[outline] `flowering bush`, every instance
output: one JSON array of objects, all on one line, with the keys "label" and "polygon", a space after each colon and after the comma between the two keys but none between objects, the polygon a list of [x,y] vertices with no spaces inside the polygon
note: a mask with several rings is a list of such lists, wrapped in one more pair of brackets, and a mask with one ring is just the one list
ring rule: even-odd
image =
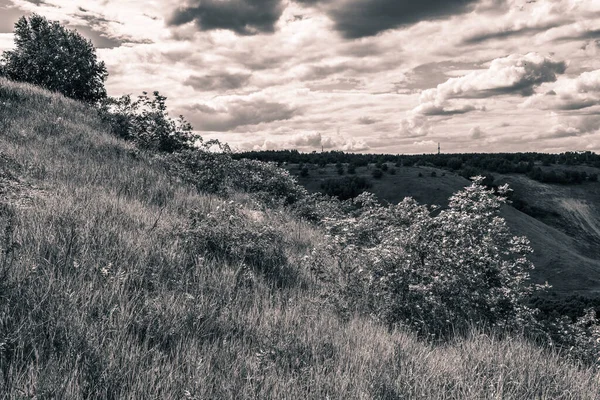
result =
[{"label": "flowering bush", "polygon": [[253,160],[244,159],[234,162],[233,169],[233,179],[231,180],[233,188],[239,190],[249,193],[254,193],[266,203],[280,200],[285,205],[292,204],[308,195],[306,189],[298,184],[295,178],[291,176],[287,170],[278,167],[273,163],[269,163]]},{"label": "flowering bush", "polygon": [[[323,280],[338,288],[332,298],[340,310],[349,311],[358,307],[373,314],[390,325],[406,325],[424,334],[442,337],[476,324],[502,328],[521,328],[533,322],[534,311],[525,305],[522,300],[540,287],[529,282],[529,271],[534,267],[526,256],[532,251],[526,238],[512,236],[505,222],[497,213],[506,200],[507,186],[498,188],[498,195],[482,186],[482,177],[476,177],[472,185],[450,197],[449,209],[440,211],[417,204],[413,199],[408,198],[396,205],[380,206],[372,195],[364,194],[353,200],[355,211],[349,213],[343,218],[324,221],[331,241],[313,253],[311,265]],[[334,259],[333,268],[318,260]]]}]

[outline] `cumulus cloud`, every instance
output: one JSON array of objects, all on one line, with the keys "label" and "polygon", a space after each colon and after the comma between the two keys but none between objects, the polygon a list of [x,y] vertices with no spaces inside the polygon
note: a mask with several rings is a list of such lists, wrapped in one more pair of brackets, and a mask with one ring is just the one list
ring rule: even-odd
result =
[{"label": "cumulus cloud", "polygon": [[420,104],[408,112],[408,116],[400,124],[400,134],[406,137],[427,136],[432,132],[430,122],[426,117],[437,116],[448,116],[464,114],[474,111],[486,111],[485,105],[473,104],[467,100],[488,98],[494,96],[515,94],[523,96],[533,95],[534,88],[545,82],[552,82],[557,79],[556,75],[564,72],[566,68],[565,62],[557,62],[548,57],[544,57],[536,53],[529,53],[525,55],[514,54],[506,57],[494,59],[486,70],[477,70],[460,77],[451,78],[433,88],[422,91],[419,100]]},{"label": "cumulus cloud", "polygon": [[227,29],[242,35],[250,35],[273,32],[275,24],[283,12],[283,5],[281,0],[195,0],[188,5],[177,10],[168,21],[169,25],[177,26],[192,22],[201,30]]},{"label": "cumulus cloud", "polygon": [[552,127],[549,133],[540,135],[537,138],[560,138],[581,136],[600,132],[600,115],[596,114],[588,115],[566,116],[561,116],[558,123]]},{"label": "cumulus cloud", "polygon": [[429,121],[425,116],[413,113],[413,115],[411,115],[407,118],[403,119],[400,123],[399,130],[399,136],[407,138],[416,137],[421,137],[426,136],[432,133],[432,129],[431,125]]},{"label": "cumulus cloud", "polygon": [[558,79],[556,75],[564,73],[567,63],[554,60],[536,53],[529,53],[525,55],[514,54],[506,57],[494,59],[487,70],[474,71],[461,77],[451,78],[434,88],[423,91],[421,97],[421,104],[432,103],[438,107],[449,99],[460,98],[483,98],[506,94],[516,94],[524,96],[533,95],[535,87],[545,82],[552,82]]},{"label": "cumulus cloud", "polygon": [[564,78],[559,80],[545,93],[536,95],[526,100],[522,105],[524,107],[532,107],[547,110],[578,110],[591,107],[600,104],[600,69],[593,71],[585,72],[574,78]]},{"label": "cumulus cloud", "polygon": [[362,139],[347,137],[338,133],[333,135],[324,135],[317,131],[307,131],[283,137],[274,137],[270,139],[264,139],[258,142],[260,143],[248,142],[242,145],[242,150],[246,150],[250,149],[257,150],[267,150],[296,149],[304,151],[311,151],[323,149],[328,150],[338,150],[350,152],[356,152],[365,151],[370,149],[369,145]]},{"label": "cumulus cloud", "polygon": [[298,110],[285,104],[259,99],[253,100],[235,99],[219,106],[211,106],[204,104],[197,104],[192,106],[186,107],[186,114],[195,129],[203,131],[217,131],[221,132],[230,131],[238,127],[291,119],[298,113]]}]

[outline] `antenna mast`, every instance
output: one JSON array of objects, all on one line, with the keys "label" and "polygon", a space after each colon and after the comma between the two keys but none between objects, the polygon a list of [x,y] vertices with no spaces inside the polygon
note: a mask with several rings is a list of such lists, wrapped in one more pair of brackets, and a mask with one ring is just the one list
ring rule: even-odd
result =
[{"label": "antenna mast", "polygon": [[441,154],[441,149],[439,141],[438,144],[438,154],[437,152],[438,155]]}]

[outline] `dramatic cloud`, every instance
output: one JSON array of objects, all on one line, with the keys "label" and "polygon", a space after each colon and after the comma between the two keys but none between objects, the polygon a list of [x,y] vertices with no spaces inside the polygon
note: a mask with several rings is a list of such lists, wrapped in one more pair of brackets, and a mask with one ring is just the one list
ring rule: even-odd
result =
[{"label": "dramatic cloud", "polygon": [[573,79],[569,78],[564,78],[559,80],[546,92],[542,94],[537,94],[523,103],[523,107],[533,107],[546,110],[578,110],[594,106],[600,104],[600,69],[595,71],[585,72]]},{"label": "dramatic cloud", "polygon": [[545,82],[551,82],[556,80],[556,75],[564,73],[566,66],[566,62],[557,62],[547,57],[542,56],[536,53],[529,53],[525,55],[514,54],[507,57],[494,59],[487,70],[472,72],[462,77],[452,78],[432,89],[423,91],[421,95],[421,101],[423,105],[431,103],[439,107],[449,99],[460,98],[468,98],[475,99],[507,94],[516,94],[524,96],[532,96],[535,87]]},{"label": "dramatic cloud", "polygon": [[428,0],[420,1],[392,0],[159,0],[143,3],[138,0],[111,0],[76,2],[69,0],[0,0],[0,51],[12,48],[12,24],[18,17],[35,12],[77,30],[93,41],[99,58],[105,61],[110,75],[105,85],[110,96],[157,91],[168,97],[169,110],[175,115],[183,114],[203,137],[224,140],[237,149],[268,148],[295,148],[305,151],[324,149],[401,153],[437,151],[437,143],[441,141],[443,151],[563,151],[577,149],[600,150],[597,116],[600,112],[600,92],[596,86],[600,69],[600,2],[596,0]]},{"label": "dramatic cloud", "polygon": [[218,131],[222,132],[229,131],[241,126],[254,125],[276,121],[287,120],[291,118],[297,113],[296,109],[284,104],[262,100],[247,101],[249,100],[235,99],[221,106],[214,107],[203,104],[198,104],[187,108],[186,114],[196,129],[207,131]]},{"label": "dramatic cloud", "polygon": [[191,4],[176,11],[169,21],[171,25],[182,25],[193,21],[199,29],[204,30],[224,29],[231,30],[242,35],[252,35],[267,32],[273,32],[275,24],[282,14],[283,6],[281,0],[196,0]]},{"label": "dramatic cloud", "polygon": [[333,0],[329,1],[307,0],[297,0],[301,3],[321,6],[334,22],[335,27],[345,38],[357,38],[375,35],[383,31],[417,23],[424,20],[433,20],[471,11],[477,0],[423,0],[419,1],[401,0]]},{"label": "dramatic cloud", "polygon": [[566,68],[565,62],[556,62],[551,59],[535,53],[529,53],[525,55],[512,55],[502,58],[494,59],[486,70],[473,71],[463,76],[449,79],[433,88],[422,91],[419,100],[420,104],[409,112],[407,117],[400,124],[400,135],[407,137],[426,136],[432,133],[431,123],[427,117],[441,116],[446,117],[468,113],[474,111],[486,111],[486,105],[473,104],[468,101],[490,98],[502,95],[514,95],[527,96],[533,94],[534,88],[546,82],[552,82],[557,79],[556,75],[564,72]]}]

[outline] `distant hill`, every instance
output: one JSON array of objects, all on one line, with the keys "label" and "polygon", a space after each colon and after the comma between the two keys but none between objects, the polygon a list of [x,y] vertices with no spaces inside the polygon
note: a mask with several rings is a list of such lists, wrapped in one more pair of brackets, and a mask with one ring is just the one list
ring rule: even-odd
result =
[{"label": "distant hill", "polygon": [[[514,192],[513,206],[504,208],[503,213],[515,234],[528,236],[535,250],[532,259],[537,267],[532,276],[539,283],[550,282],[555,293],[596,295],[600,290],[600,183],[588,181],[571,185],[542,183],[530,178],[525,174],[502,174],[481,171],[494,177],[494,185],[508,183]],[[380,179],[371,177],[376,165],[357,167],[355,176],[368,179],[372,186],[368,189],[384,201],[396,203],[407,197],[414,197],[419,203],[446,206],[449,196],[468,185],[469,180],[459,175],[460,171],[454,171],[428,166],[396,166],[390,163]],[[330,164],[324,167],[308,164],[308,176],[301,176],[298,164],[285,164],[286,168],[293,174],[298,175],[299,182],[311,192],[322,191],[321,184],[328,180],[338,180],[354,175],[339,175],[336,166]],[[590,174],[600,173],[600,169],[592,166],[569,166],[554,164],[540,167],[545,171],[580,170]],[[344,172],[347,167],[344,163]]]}]

